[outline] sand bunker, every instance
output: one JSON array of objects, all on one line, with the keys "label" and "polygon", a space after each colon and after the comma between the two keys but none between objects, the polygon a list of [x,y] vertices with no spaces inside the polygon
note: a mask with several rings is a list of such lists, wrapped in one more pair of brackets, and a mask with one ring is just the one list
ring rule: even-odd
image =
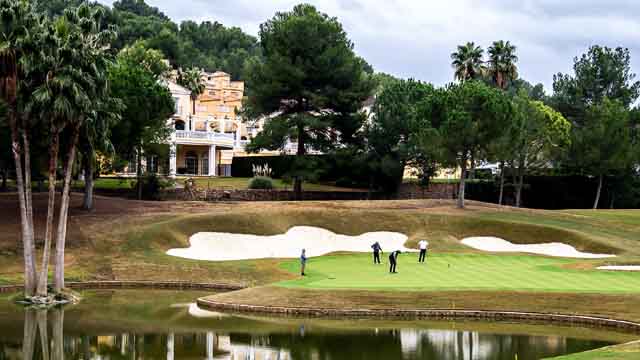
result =
[{"label": "sand bunker", "polygon": [[615,255],[605,254],[597,254],[581,252],[577,250],[572,246],[566,244],[560,243],[526,244],[527,245],[515,244],[503,239],[495,237],[470,237],[462,240],[462,243],[475,249],[493,252],[519,252],[536,254],[556,257],[579,258],[589,259],[598,258],[604,258],[615,257]]},{"label": "sand bunker", "polygon": [[403,247],[408,238],[404,234],[392,232],[371,232],[356,236],[339,235],[322,228],[304,226],[297,226],[292,228],[284,234],[271,236],[210,232],[195,233],[190,239],[190,247],[181,249],[171,249],[167,251],[168,255],[191,259],[217,261],[269,258],[299,258],[302,249],[306,249],[307,257],[319,256],[338,251],[359,252],[366,252],[371,251],[370,247],[374,242],[378,241],[384,251],[400,250],[405,251],[416,251]]},{"label": "sand bunker", "polygon": [[597,267],[598,270],[602,270],[623,271],[640,271],[640,265],[615,265],[611,266],[603,266]]}]

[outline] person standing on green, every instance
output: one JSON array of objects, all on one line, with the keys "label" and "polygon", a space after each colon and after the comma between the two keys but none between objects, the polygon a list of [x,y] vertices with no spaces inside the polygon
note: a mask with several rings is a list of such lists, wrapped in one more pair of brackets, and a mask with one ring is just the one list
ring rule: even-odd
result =
[{"label": "person standing on green", "polygon": [[380,264],[380,254],[382,251],[382,249],[379,243],[380,242],[375,242],[371,247],[373,250],[373,256],[374,264]]},{"label": "person standing on green", "polygon": [[418,243],[420,251],[419,256],[419,263],[424,263],[425,261],[427,251],[428,243],[427,241],[423,239]]},{"label": "person standing on green", "polygon": [[301,271],[301,275],[304,276],[305,276],[305,269],[307,258],[305,252],[306,254],[306,250],[302,248],[302,252],[300,257]]}]

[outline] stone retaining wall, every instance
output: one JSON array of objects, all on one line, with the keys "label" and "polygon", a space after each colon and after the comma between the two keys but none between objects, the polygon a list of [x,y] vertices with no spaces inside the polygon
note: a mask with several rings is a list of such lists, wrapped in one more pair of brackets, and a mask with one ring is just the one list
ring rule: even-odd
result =
[{"label": "stone retaining wall", "polygon": [[473,319],[499,321],[532,321],[604,327],[621,329],[640,333],[640,323],[590,316],[504,311],[482,310],[423,309],[342,309],[285,307],[238,304],[219,302],[205,298],[201,298],[196,301],[199,307],[219,311],[223,310],[235,312],[245,312],[314,317],[375,317],[398,318],[426,318],[447,320],[452,319]]},{"label": "stone retaining wall", "polygon": [[[244,289],[245,287],[241,285],[232,284],[210,283],[199,283],[172,281],[168,282],[152,281],[89,281],[85,282],[66,282],[66,287],[79,290],[84,289],[140,289],[144,288],[159,289],[194,290],[218,290],[231,291]],[[6,293],[22,291],[23,285],[8,285],[6,286],[0,286],[0,293]]]},{"label": "stone retaining wall", "polygon": [[420,186],[414,183],[404,183],[399,188],[398,193],[395,199],[453,199],[457,198],[458,190],[458,184],[452,183],[432,183],[426,188]]},{"label": "stone retaining wall", "polygon": [[[397,194],[391,195],[376,192],[358,191],[303,191],[301,200],[312,201],[353,200],[372,200],[395,199],[454,199],[457,195],[457,184],[435,183],[425,189],[415,184],[405,184],[401,185]],[[182,189],[167,190],[162,197],[167,200],[223,201],[297,201],[295,192],[288,190],[260,190],[204,189],[197,189],[191,194]]]}]

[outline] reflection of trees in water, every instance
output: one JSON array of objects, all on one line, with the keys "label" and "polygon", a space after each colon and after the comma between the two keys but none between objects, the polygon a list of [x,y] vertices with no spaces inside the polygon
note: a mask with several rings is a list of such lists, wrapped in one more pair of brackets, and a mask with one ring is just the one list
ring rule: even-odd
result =
[{"label": "reflection of trees in water", "polygon": [[[64,339],[63,334],[64,312],[64,308],[54,308],[50,310],[43,309],[25,308],[23,337],[22,348],[22,359],[61,360],[65,358],[64,351]],[[51,325],[52,333],[52,338],[50,342],[49,338],[49,325]]]},{"label": "reflection of trees in water", "polygon": [[355,332],[303,329],[267,334],[257,334],[250,331],[220,335],[214,332],[154,334],[130,333],[109,335],[64,334],[65,313],[63,308],[47,310],[26,309],[24,315],[24,331],[22,343],[6,343],[0,340],[0,360],[23,358],[27,360],[94,359],[104,358],[115,359],[163,359],[172,360],[186,358],[213,359],[315,359],[319,360],[362,359],[378,358],[383,359],[502,360],[512,360],[516,353],[520,359],[536,359],[591,349],[606,344],[581,340],[573,340],[557,336],[500,335],[454,330],[417,329],[394,330],[371,330]]}]

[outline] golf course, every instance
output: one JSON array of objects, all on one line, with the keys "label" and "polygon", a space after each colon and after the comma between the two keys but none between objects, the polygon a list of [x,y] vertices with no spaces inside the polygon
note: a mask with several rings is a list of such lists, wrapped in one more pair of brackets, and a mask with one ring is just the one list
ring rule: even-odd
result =
[{"label": "golf course", "polygon": [[[146,202],[97,197],[95,213],[70,212],[69,241],[66,264],[68,281],[140,280],[151,281],[179,281],[234,284],[245,289],[202,296],[204,300],[242,305],[334,309],[441,309],[509,311],[591,316],[640,322],[640,307],[629,305],[640,303],[640,272],[597,270],[600,265],[640,265],[640,210],[552,211],[520,209],[470,202],[467,209],[461,210],[450,200],[373,201],[369,202],[234,203]],[[305,277],[299,276],[299,259],[275,258],[223,261],[194,260],[166,255],[168,249],[189,247],[189,237],[197,233],[210,232],[270,236],[285,233],[294,226],[313,226],[339,234],[354,236],[377,231],[393,232],[407,235],[406,248],[415,249],[420,238],[429,240],[428,256],[424,265],[417,262],[418,252],[404,252],[398,256],[398,273],[389,275],[387,256],[393,249],[383,249],[382,264],[373,265],[369,243],[364,243],[362,252],[340,252],[309,258]],[[519,244],[564,243],[588,253],[617,255],[609,258],[589,259],[554,257],[520,253],[494,253],[476,250],[461,243],[462,239],[474,236],[494,236]],[[15,218],[1,216],[3,229],[9,229],[0,236],[0,285],[18,284],[22,281],[21,258],[14,245],[19,235],[19,224]],[[566,359],[599,359],[602,351],[613,359],[635,358],[640,350],[636,344],[627,345],[571,356]],[[15,203],[11,195],[0,195],[1,208],[11,212]],[[46,203],[37,196],[33,204],[37,209]],[[273,246],[260,239],[254,247]],[[81,195],[73,195],[72,202],[81,202]]]}]

